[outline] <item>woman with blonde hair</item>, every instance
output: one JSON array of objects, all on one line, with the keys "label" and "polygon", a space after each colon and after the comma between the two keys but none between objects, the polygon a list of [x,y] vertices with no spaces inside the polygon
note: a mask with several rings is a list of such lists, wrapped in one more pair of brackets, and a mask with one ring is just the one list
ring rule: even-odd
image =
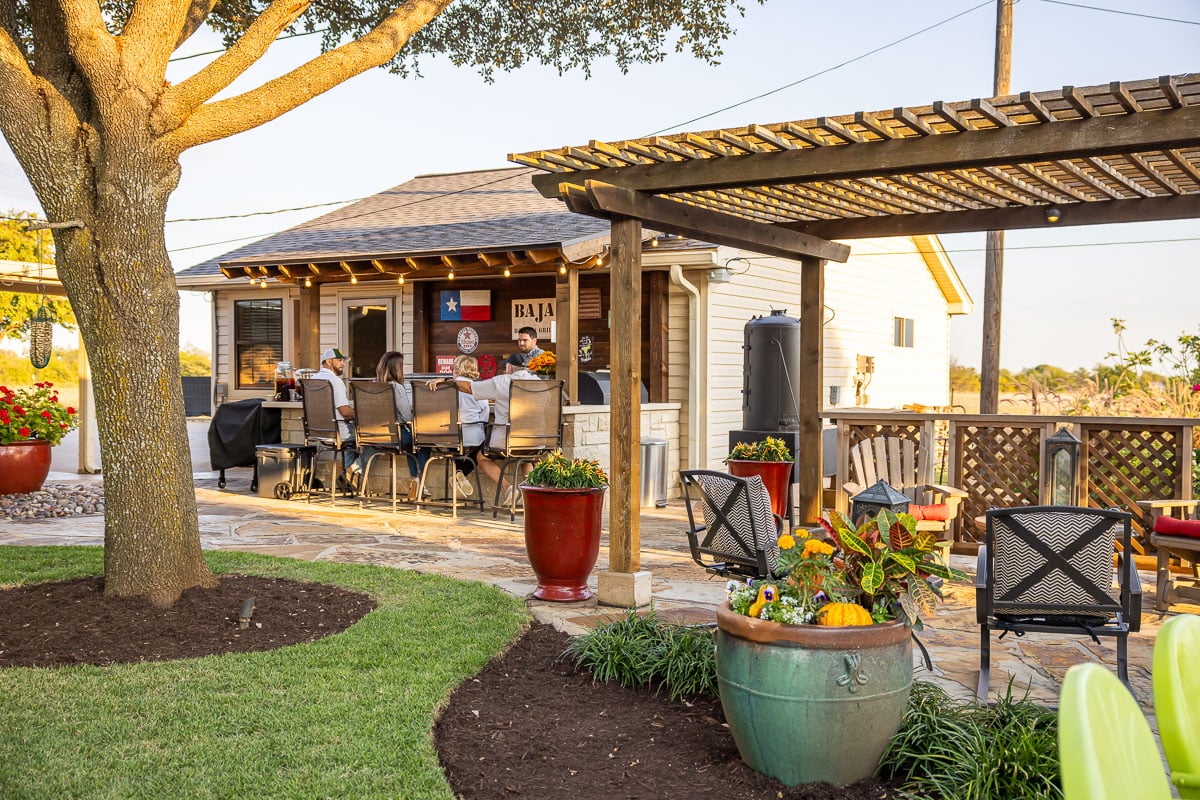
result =
[{"label": "woman with blonde hair", "polygon": [[[462,468],[456,472],[455,479],[459,490],[465,497],[473,494],[474,486],[467,476],[472,472],[485,438],[485,428],[490,415],[490,406],[486,400],[478,400],[470,394],[460,392],[458,396],[459,408],[459,420],[462,432],[462,441],[470,459],[464,459],[455,463]],[[459,355],[454,359],[453,372],[455,381],[469,383],[480,379],[477,359],[468,355]]]}]

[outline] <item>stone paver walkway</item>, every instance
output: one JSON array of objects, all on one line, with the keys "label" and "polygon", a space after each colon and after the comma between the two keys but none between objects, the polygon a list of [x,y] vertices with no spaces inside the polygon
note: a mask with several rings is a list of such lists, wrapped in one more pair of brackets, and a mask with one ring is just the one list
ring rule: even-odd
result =
[{"label": "stone paver walkway", "polygon": [[[537,583],[525,557],[521,517],[514,524],[469,512],[454,520],[444,513],[358,509],[357,503],[330,508],[328,503],[285,502],[248,495],[244,483],[231,479],[227,490],[217,490],[215,478],[196,476],[202,543],[206,549],[229,549],[302,559],[374,564],[484,582],[526,599],[533,617],[575,634],[604,620],[622,616],[622,609],[599,607],[595,602],[549,603],[530,597]],[[641,523],[642,567],[652,572],[655,609],[664,617],[691,623],[713,621],[715,607],[724,597],[724,580],[709,577],[690,560],[684,534],[686,514],[677,500],[665,508],[645,510]],[[992,694],[1005,692],[1011,678],[1013,695],[1029,695],[1041,703],[1056,704],[1060,682],[1069,666],[1089,659],[1115,666],[1115,643],[1103,637],[1099,646],[1086,637],[1032,634],[992,639]],[[934,675],[929,675],[921,665],[917,677],[936,681],[956,697],[974,697],[979,661],[979,629],[975,622],[973,587],[957,585],[948,587],[947,600],[920,635],[933,657]],[[89,516],[24,522],[0,522],[0,544],[37,545],[103,544],[103,517]],[[1135,695],[1153,723],[1150,674],[1153,640],[1164,619],[1150,610],[1143,617],[1141,632],[1130,638],[1130,673]],[[1146,609],[1152,610],[1153,574],[1142,573]],[[974,572],[973,558],[953,556],[955,566]],[[606,536],[597,567],[608,564]],[[78,476],[58,476],[69,482]]]}]

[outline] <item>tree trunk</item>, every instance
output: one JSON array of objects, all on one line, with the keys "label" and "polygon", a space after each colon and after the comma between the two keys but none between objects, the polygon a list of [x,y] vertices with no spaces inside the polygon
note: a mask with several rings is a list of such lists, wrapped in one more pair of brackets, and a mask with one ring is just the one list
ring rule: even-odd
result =
[{"label": "tree trunk", "polygon": [[105,485],[105,595],[145,597],[156,605],[172,605],[186,588],[217,585],[202,556],[179,369],[179,297],[165,246],[164,223],[167,201],[178,180],[179,166],[176,158],[156,153],[152,142],[131,135],[122,142],[111,137],[94,153],[96,160],[80,159],[76,171],[95,176],[91,186],[81,180],[61,203],[43,202],[52,218],[82,220],[84,229],[58,232],[58,272],[70,296],[92,366]]}]

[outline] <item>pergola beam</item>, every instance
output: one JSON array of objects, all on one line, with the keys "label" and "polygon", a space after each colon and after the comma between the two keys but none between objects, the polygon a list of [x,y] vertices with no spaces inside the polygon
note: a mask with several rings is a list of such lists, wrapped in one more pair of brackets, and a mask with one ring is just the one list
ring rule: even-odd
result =
[{"label": "pergola beam", "polygon": [[1062,217],[1058,224],[1047,222],[1045,215],[1046,205],[965,211],[867,217],[780,224],[784,228],[789,228],[829,239],[844,239],[966,232],[994,229],[1004,230],[1185,219],[1200,218],[1200,195],[1177,196],[1058,204]]},{"label": "pergola beam", "polygon": [[749,249],[766,254],[795,259],[808,256],[840,262],[848,260],[849,247],[804,233],[783,229],[778,226],[754,222],[690,205],[655,197],[597,181],[587,180],[581,194],[576,187],[562,188],[562,195],[572,209],[579,211],[584,196],[594,215],[633,218],[654,229],[719,244]]},{"label": "pergola beam", "polygon": [[627,189],[658,194],[784,183],[799,183],[949,170],[1120,154],[1134,148],[1139,151],[1200,147],[1200,104],[1180,108],[1121,115],[1111,114],[1074,120],[966,131],[960,133],[822,147],[681,162],[541,174],[533,177],[534,186],[546,197],[557,197],[560,183],[580,184],[589,179],[621,186]]}]

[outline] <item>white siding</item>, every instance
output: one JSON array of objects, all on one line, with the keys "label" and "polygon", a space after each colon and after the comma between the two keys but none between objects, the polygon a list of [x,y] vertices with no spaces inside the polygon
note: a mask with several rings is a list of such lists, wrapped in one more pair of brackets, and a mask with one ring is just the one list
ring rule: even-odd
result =
[{"label": "white siding", "polygon": [[[691,413],[688,401],[689,378],[692,372],[689,360],[689,309],[690,295],[683,289],[672,284],[669,289],[668,302],[668,339],[667,366],[668,372],[667,401],[680,404],[678,451],[683,470],[693,468],[686,462],[689,450],[688,421]],[[674,484],[673,475],[670,483]]]},{"label": "white siding", "polygon": [[233,400],[260,397],[269,398],[272,392],[268,390],[240,390],[236,388],[233,361],[235,357],[233,309],[236,300],[257,299],[281,299],[283,312],[283,358],[298,367],[294,347],[295,322],[293,299],[299,296],[296,290],[280,286],[270,286],[266,289],[252,288],[213,292],[215,334],[213,343],[212,366],[215,384],[225,386],[227,390],[226,399]]}]

